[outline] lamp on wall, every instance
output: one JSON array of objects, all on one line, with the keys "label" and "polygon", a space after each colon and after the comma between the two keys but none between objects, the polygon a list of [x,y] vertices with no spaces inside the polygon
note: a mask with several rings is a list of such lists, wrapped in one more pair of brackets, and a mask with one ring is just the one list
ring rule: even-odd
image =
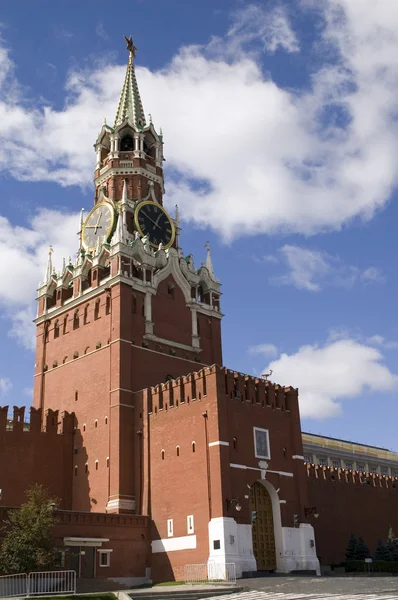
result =
[{"label": "lamp on wall", "polygon": [[304,509],[304,513],[305,517],[312,515],[314,515],[315,520],[316,519],[319,517],[319,513],[317,511],[316,505],[312,507],[305,507]]},{"label": "lamp on wall", "polygon": [[231,499],[227,499],[226,502],[227,509],[228,511],[231,507],[235,507],[236,511],[240,512],[242,508],[241,503],[240,505],[239,499],[235,498]]}]

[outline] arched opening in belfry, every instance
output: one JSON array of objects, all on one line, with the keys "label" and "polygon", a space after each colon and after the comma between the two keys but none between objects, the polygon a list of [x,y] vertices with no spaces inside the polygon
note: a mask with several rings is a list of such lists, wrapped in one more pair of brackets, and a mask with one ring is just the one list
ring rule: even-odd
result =
[{"label": "arched opening in belfry", "polygon": [[134,140],[132,136],[128,134],[126,134],[121,138],[120,147],[120,151],[125,152],[133,151],[134,149]]}]

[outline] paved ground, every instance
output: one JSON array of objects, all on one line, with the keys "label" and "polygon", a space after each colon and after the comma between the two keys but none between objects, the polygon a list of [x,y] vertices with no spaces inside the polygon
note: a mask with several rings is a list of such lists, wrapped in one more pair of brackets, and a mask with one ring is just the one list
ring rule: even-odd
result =
[{"label": "paved ground", "polygon": [[239,584],[250,588],[252,590],[233,595],[218,596],[218,600],[342,600],[398,600],[398,577],[324,577],[320,578],[302,577],[272,577],[258,579],[240,580]]}]

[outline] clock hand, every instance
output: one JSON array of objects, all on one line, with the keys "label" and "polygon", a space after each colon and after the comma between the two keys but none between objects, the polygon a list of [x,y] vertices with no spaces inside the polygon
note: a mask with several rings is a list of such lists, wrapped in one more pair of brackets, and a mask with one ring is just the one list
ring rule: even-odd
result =
[{"label": "clock hand", "polygon": [[162,214],[163,213],[160,213],[156,220],[155,226],[156,225],[158,226],[159,219],[161,218]]},{"label": "clock hand", "polygon": [[96,226],[95,225],[95,229],[94,234],[96,235],[97,233],[97,229],[98,231],[100,221],[102,216],[102,210],[99,214]]},{"label": "clock hand", "polygon": [[103,227],[100,225],[96,226],[98,225],[91,225],[93,226],[87,225],[86,224],[85,229],[91,228],[95,229],[99,229]]},{"label": "clock hand", "polygon": [[160,228],[160,227],[157,222],[156,222],[150,217],[148,216],[150,215],[146,215],[146,216],[156,227]]}]

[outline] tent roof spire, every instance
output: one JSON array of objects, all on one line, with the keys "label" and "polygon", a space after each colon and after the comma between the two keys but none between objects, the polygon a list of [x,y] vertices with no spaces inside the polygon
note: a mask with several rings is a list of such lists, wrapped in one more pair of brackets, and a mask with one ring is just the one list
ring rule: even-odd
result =
[{"label": "tent roof spire", "polygon": [[135,73],[134,60],[137,49],[133,43],[132,36],[128,37],[124,36],[126,41],[129,56],[125,78],[120,98],[114,125],[115,128],[127,119],[131,125],[137,129],[141,129],[146,126],[146,122]]}]

